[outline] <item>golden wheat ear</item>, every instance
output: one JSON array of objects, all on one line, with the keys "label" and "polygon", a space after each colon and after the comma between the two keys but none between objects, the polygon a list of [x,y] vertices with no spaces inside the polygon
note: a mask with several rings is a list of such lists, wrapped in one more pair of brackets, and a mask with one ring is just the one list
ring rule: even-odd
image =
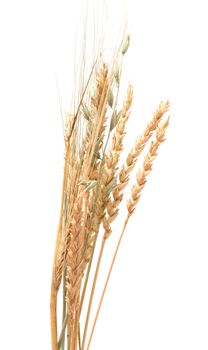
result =
[{"label": "golden wheat ear", "polygon": [[125,232],[129,219],[133,213],[140,198],[141,192],[145,185],[147,176],[152,169],[152,164],[157,155],[157,151],[161,143],[164,143],[166,130],[169,124],[169,116],[164,122],[159,124],[156,129],[156,135],[154,140],[151,144],[148,152],[144,159],[143,166],[138,172],[136,178],[136,183],[133,187],[131,191],[131,196],[127,203],[127,215],[123,225],[122,231],[118,240],[117,244],[111,263],[107,276],[101,296],[92,327],[87,345],[86,350],[89,350],[92,338],[98,318],[102,304],[108,284],[115,262],[121,242]]},{"label": "golden wheat ear", "polygon": [[162,118],[166,112],[168,112],[170,106],[169,101],[165,101],[167,102],[161,102],[158,108],[154,113],[152,119],[145,129],[142,135],[138,137],[136,141],[134,146],[127,156],[126,161],[121,170],[119,174],[119,180],[118,189],[124,189],[127,185],[129,181],[129,176],[135,165],[137,161],[139,156],[143,150],[145,146],[152,136],[154,132],[157,128]]},{"label": "golden wheat ear", "polygon": [[120,204],[123,198],[123,192],[124,188],[128,185],[131,173],[135,166],[139,156],[143,150],[147,143],[152,137],[162,118],[169,108],[169,101],[161,102],[158,108],[154,113],[152,118],[150,122],[145,129],[142,135],[138,137],[136,141],[134,146],[127,156],[125,164],[122,167],[119,173],[118,179],[118,183],[114,187],[112,190],[112,196],[108,198],[108,202],[107,202],[105,215],[103,219],[103,225],[105,232],[105,240],[109,237],[112,231],[111,227],[111,223],[115,220],[118,214]]},{"label": "golden wheat ear", "polygon": [[128,216],[132,215],[139,200],[141,195],[141,192],[145,185],[147,176],[151,172],[152,168],[152,164],[157,155],[157,151],[161,143],[164,142],[165,138],[165,133],[167,128],[169,124],[169,116],[166,120],[158,125],[156,131],[156,137],[154,141],[152,141],[148,152],[144,159],[143,165],[142,167],[138,172],[136,176],[136,183],[132,188],[131,193],[131,197],[127,202]]}]

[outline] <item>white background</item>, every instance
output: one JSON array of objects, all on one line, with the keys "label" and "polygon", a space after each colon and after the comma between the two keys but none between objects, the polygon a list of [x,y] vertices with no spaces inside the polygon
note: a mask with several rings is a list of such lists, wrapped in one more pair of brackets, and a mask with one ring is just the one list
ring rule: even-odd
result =
[{"label": "white background", "polygon": [[[208,350],[208,242],[207,205],[208,191],[207,180],[208,60],[207,38],[208,28],[206,1],[164,0],[129,0],[126,5],[121,1],[112,0],[109,9],[112,34],[121,21],[123,14],[128,12],[131,37],[131,47],[125,62],[124,81],[133,83],[135,96],[132,116],[129,122],[126,144],[127,150],[141,131],[160,101],[169,97],[171,104],[171,120],[166,142],[161,148],[138,208],[127,229],[95,333],[92,349],[185,350]],[[50,349],[49,296],[53,250],[59,213],[63,160],[63,138],[55,76],[56,72],[63,101],[63,109],[67,108],[71,101],[70,83],[74,48],[73,38],[80,23],[77,15],[80,2],[68,0],[50,1],[46,0],[28,1],[1,1],[0,10],[0,212],[0,267],[1,271],[0,306],[0,349],[43,350]],[[120,217],[114,233],[118,236],[123,217]],[[106,252],[104,276],[109,262],[110,250]]]}]

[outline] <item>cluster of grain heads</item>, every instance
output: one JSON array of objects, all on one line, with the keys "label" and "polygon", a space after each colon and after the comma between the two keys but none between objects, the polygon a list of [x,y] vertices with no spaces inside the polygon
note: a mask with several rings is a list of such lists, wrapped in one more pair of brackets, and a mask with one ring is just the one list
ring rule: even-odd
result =
[{"label": "cluster of grain heads", "polygon": [[147,180],[147,175],[151,172],[152,168],[152,164],[157,155],[157,150],[161,143],[165,140],[164,137],[167,127],[169,123],[169,119],[168,117],[165,121],[157,126],[155,140],[151,142],[151,144],[148,152],[144,159],[143,165],[142,167],[138,172],[136,178],[136,184],[132,187],[131,194],[131,198],[128,200],[127,205],[128,213],[130,217],[134,211],[137,203],[138,203],[141,193],[141,192],[144,187]]},{"label": "cluster of grain heads", "polygon": [[[142,168],[138,172],[136,178],[136,182],[133,186],[131,191],[131,195],[127,203],[127,215],[123,225],[123,227],[119,238],[117,244],[110,266],[105,283],[103,289],[98,307],[95,316],[92,328],[90,333],[88,342],[86,350],[89,350],[92,338],[101,307],[103,300],[107,287],[118,252],[122,239],[128,223],[130,217],[133,213],[140,198],[141,194],[146,182],[146,178],[152,169],[152,165],[153,161],[157,155],[157,150],[161,143],[165,140],[164,136],[169,123],[169,117],[162,123],[157,125],[155,139],[151,143],[149,150],[146,156],[145,156]],[[168,108],[169,104],[167,101],[166,105]],[[108,236],[106,237],[103,238],[108,238]],[[167,109],[164,110],[167,111]]]},{"label": "cluster of grain heads", "polygon": [[[169,102],[161,103],[141,136],[139,136],[127,157],[124,165],[120,166],[120,157],[124,149],[123,143],[126,131],[126,125],[129,119],[133,97],[133,87],[129,85],[122,107],[118,108],[120,84],[123,58],[129,48],[130,38],[127,34],[113,57],[110,64],[103,63],[101,53],[96,58],[83,91],[76,92],[81,97],[74,113],[66,113],[65,142],[65,157],[61,209],[55,249],[51,288],[51,328],[52,350],[78,350],[89,350],[91,340],[99,312],[118,249],[128,221],[135,209],[148,175],[152,168],[152,163],[157,154],[158,147],[163,142],[166,129],[168,125],[168,119],[163,123],[163,117],[169,108]],[[124,199],[124,191],[129,182],[130,176],[142,151],[148,146],[148,140],[152,140],[144,160],[142,168],[137,172],[136,182],[131,191],[130,197],[127,203],[127,216],[109,271],[91,332],[86,346],[88,328],[95,289],[98,279],[104,249],[108,240],[113,232],[112,223],[117,217],[120,206]],[[102,234],[97,260],[94,270],[89,300],[86,299],[86,290],[89,285],[89,281],[97,239]],[[57,316],[57,297],[61,285],[63,289],[62,323],[60,335],[58,335]],[[82,315],[84,302],[87,303],[86,315]],[[81,316],[85,321],[83,325],[79,325]]]}]

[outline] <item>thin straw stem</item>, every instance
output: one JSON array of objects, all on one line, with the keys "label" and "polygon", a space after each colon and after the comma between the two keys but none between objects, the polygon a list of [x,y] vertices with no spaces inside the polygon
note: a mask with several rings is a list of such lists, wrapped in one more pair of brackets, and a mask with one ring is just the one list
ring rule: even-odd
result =
[{"label": "thin straw stem", "polygon": [[[65,268],[63,275],[63,301],[62,318],[62,324],[63,326],[66,316],[66,270]],[[65,328],[62,336],[62,341],[61,350],[64,350],[65,348]]]},{"label": "thin straw stem", "polygon": [[51,336],[52,350],[58,350],[57,331],[57,292],[52,286],[51,293],[50,309],[51,317]]},{"label": "thin straw stem", "polygon": [[78,339],[78,335],[79,319],[79,310],[77,310],[75,315],[74,328],[74,333],[73,335],[74,339],[73,344],[73,348],[71,349],[76,350],[77,350]]},{"label": "thin straw stem", "polygon": [[81,350],[81,334],[80,327],[80,323],[79,321],[78,334],[78,340],[79,350]]},{"label": "thin straw stem", "polygon": [[91,292],[88,306],[86,319],[85,324],[83,337],[82,341],[82,345],[81,350],[85,350],[84,349],[86,338],[88,327],[90,315],[92,304],[93,299],[96,285],[98,275],[100,267],[100,265],[102,258],[103,253],[106,240],[103,239],[102,242],[98,259],[94,276]]},{"label": "thin straw stem", "polygon": [[103,301],[105,294],[109,281],[114,265],[117,255],[122,239],[130,216],[128,214],[123,226],[123,228],[118,241],[112,260],[107,277],[105,283],[101,297],[99,303],[96,314],[93,324],[88,343],[86,350],[89,350],[90,345],[97,321],[100,311]]},{"label": "thin straw stem", "polygon": [[62,325],[62,329],[60,335],[58,343],[58,348],[59,350],[62,344],[65,333],[65,329],[67,324],[68,318],[68,314],[66,314],[65,317],[64,321]]}]

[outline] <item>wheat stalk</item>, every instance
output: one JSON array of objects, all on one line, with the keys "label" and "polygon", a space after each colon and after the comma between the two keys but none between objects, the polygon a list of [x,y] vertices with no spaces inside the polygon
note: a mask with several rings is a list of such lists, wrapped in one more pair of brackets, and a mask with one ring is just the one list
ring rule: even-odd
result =
[{"label": "wheat stalk", "polygon": [[[127,96],[122,109],[120,118],[116,127],[112,142],[112,147],[109,155],[104,160],[103,173],[101,179],[100,203],[101,203],[99,207],[100,215],[99,220],[100,218],[99,225],[101,220],[101,219],[105,220],[104,215],[106,206],[108,202],[108,193],[106,193],[106,187],[110,184],[112,180],[116,170],[116,166],[119,160],[120,155],[123,148],[123,139],[125,135],[125,127],[129,117],[129,112],[132,102],[133,94],[133,90],[131,84],[127,91]],[[96,267],[89,301],[84,330],[82,345],[81,349],[83,350],[85,345],[86,338],[89,320],[95,289],[101,261],[105,243],[103,240]]]},{"label": "wheat stalk", "polygon": [[140,198],[141,194],[146,182],[146,178],[152,169],[152,165],[153,161],[157,155],[157,150],[161,143],[165,140],[164,136],[169,123],[169,118],[167,118],[164,123],[157,127],[156,136],[155,140],[151,144],[148,153],[144,159],[143,166],[141,170],[137,174],[136,179],[136,183],[133,187],[131,193],[131,197],[127,203],[127,212],[128,210],[127,216],[123,225],[123,228],[118,241],[111,263],[106,280],[104,286],[99,303],[98,307],[90,334],[89,339],[86,350],[89,350],[92,338],[101,307],[107,287],[114,265],[122,239],[128,223],[129,219],[133,213]]}]

